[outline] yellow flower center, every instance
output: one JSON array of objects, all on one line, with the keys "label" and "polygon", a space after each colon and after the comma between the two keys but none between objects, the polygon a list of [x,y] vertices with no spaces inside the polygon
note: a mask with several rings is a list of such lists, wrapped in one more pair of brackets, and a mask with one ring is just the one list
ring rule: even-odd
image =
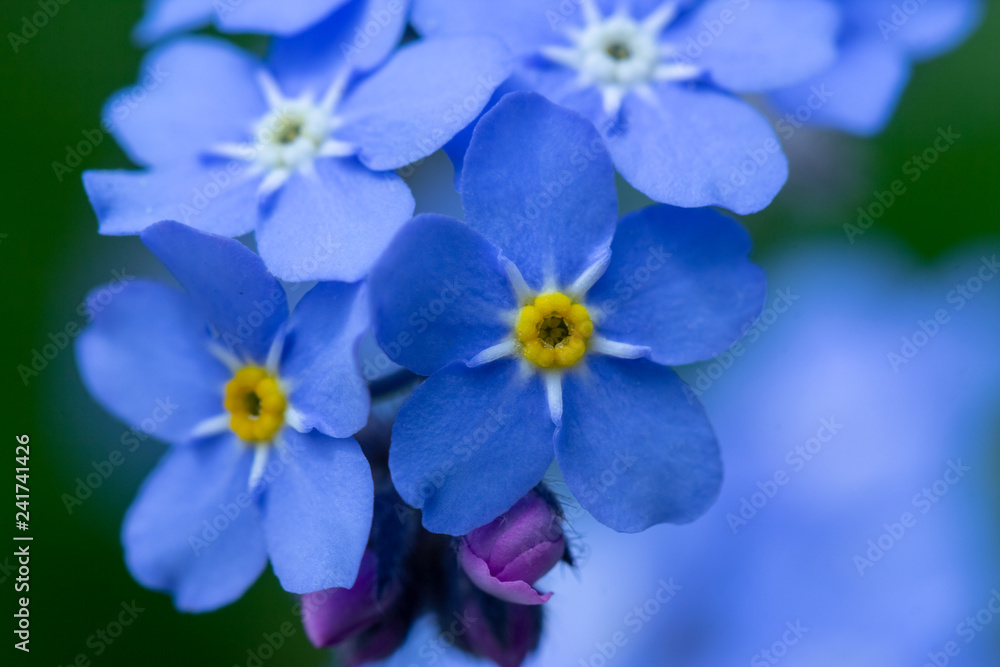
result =
[{"label": "yellow flower center", "polygon": [[224,405],[231,415],[230,427],[243,441],[258,442],[271,440],[283,423],[287,403],[275,377],[271,376],[265,369],[255,366],[247,366],[238,371],[226,387]]},{"label": "yellow flower center", "polygon": [[581,359],[586,351],[587,341],[593,333],[593,324],[586,308],[581,304],[575,303],[563,293],[552,293],[537,296],[531,304],[524,306],[515,326],[516,337],[522,346],[522,353],[528,360],[543,368],[572,366]]}]

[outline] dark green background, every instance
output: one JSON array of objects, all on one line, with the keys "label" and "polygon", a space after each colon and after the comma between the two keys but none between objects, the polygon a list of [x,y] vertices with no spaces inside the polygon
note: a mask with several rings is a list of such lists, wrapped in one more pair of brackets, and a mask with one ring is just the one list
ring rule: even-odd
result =
[{"label": "dark green background", "polygon": [[[295,633],[270,664],[321,665],[328,655],[310,648],[292,611],[293,601],[268,574],[240,602],[215,613],[195,617],[175,612],[166,596],[142,589],[126,573],[117,536],[122,516],[139,483],[163,449],[156,444],[138,449],[70,516],[60,499],[118,444],[124,428],[100,409],[81,388],[69,348],[25,387],[15,370],[69,323],[85,324],[75,310],[90,287],[109,281],[115,269],[141,275],[164,275],[136,239],[100,237],[80,183],[81,169],[128,167],[126,158],[109,137],[60,184],[51,163],[65,160],[66,146],[83,140],[83,132],[99,127],[99,111],[108,94],[134,80],[141,54],[129,40],[130,30],[141,14],[139,1],[71,0],[15,55],[5,34],[20,30],[22,17],[38,10],[36,3],[4,0],[0,26],[4,36],[1,46],[3,166],[0,253],[4,287],[2,431],[8,458],[0,469],[13,471],[14,436],[25,432],[31,436],[32,637],[30,657],[15,651],[14,664],[69,665],[80,652],[104,665],[247,664],[247,649],[259,646],[263,636],[291,620]],[[828,234],[848,243],[841,226],[854,220],[856,207],[870,203],[874,189],[886,190],[912,155],[930,146],[939,127],[953,127],[963,138],[858,242],[884,235],[897,235],[928,261],[967,238],[997,234],[1000,197],[997,158],[1000,151],[1000,19],[996,15],[959,51],[918,68],[891,129],[875,140],[862,140],[829,133],[800,133],[789,150],[794,178],[771,210],[747,220],[762,253],[779,238]],[[146,611],[98,658],[86,640],[116,617],[122,603],[134,600]],[[10,578],[0,584],[5,600],[12,598]],[[10,637],[10,618],[5,610],[2,637]],[[0,548],[0,567],[13,549]]]}]

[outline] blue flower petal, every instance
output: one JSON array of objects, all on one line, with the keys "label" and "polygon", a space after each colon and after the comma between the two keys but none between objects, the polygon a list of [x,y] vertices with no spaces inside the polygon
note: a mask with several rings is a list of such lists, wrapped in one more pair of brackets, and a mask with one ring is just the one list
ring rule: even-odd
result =
[{"label": "blue flower petal", "polygon": [[617,221],[617,201],[613,166],[600,136],[591,123],[573,112],[555,105],[535,93],[516,92],[506,96],[478,122],[465,158],[461,189],[467,223],[497,245],[520,270],[528,284],[539,289],[552,280],[561,287],[575,280],[607,249]]},{"label": "blue flower petal", "polygon": [[219,8],[217,22],[221,31],[228,32],[241,32],[283,35],[291,35],[302,31],[320,21],[336,9],[344,4],[349,0],[282,0],[278,2],[271,0],[240,0],[237,7]]},{"label": "blue flower petal", "polygon": [[262,483],[263,494],[261,506],[264,530],[273,569],[285,590],[295,593],[307,593],[334,587],[350,587],[354,583],[370,532],[373,508],[373,482],[368,462],[355,439],[333,439],[316,432],[305,434],[286,428],[282,433],[284,442],[271,452]]},{"label": "blue flower petal", "polygon": [[622,218],[612,245],[611,263],[605,273],[587,295],[587,302],[606,314],[598,329],[601,335],[611,340],[651,348],[651,359],[664,365],[680,365],[710,358],[724,350],[739,338],[761,312],[766,294],[766,279],[763,271],[747,259],[751,244],[750,237],[739,223],[710,209],[681,209],[655,205]]},{"label": "blue flower petal", "polygon": [[135,579],[148,588],[170,592],[178,609],[189,612],[211,611],[237,600],[261,574],[267,563],[264,539],[256,503],[247,490],[252,455],[231,434],[189,447],[170,449],[147,479],[125,517],[122,534],[126,565]]},{"label": "blue flower petal", "polygon": [[475,118],[488,102],[493,92],[510,73],[510,55],[500,40],[487,36],[421,40],[402,48],[382,67],[360,83],[346,98],[340,110],[345,119],[345,126],[337,136],[360,146],[359,159],[372,170],[396,169],[417,161],[436,151]]},{"label": "blue flower petal", "polygon": [[755,213],[770,203],[787,180],[788,165],[777,138],[768,121],[748,104],[738,99],[710,90],[667,84],[656,89],[657,101],[655,105],[634,95],[626,96],[623,106],[625,131],[607,142],[619,173],[634,187],[656,201],[689,208],[719,205],[741,214]]},{"label": "blue flower petal", "polygon": [[451,0],[415,0],[412,15],[412,23],[421,34],[431,36],[480,34],[491,34],[499,37],[507,44],[514,56],[523,56],[535,52],[541,45],[562,39],[557,26],[550,23],[549,15],[563,16],[559,11],[559,5],[569,6],[573,13],[579,12],[579,5],[568,3],[563,0],[484,0],[455,2]]},{"label": "blue flower petal", "polygon": [[744,8],[729,0],[710,0],[697,7],[683,26],[667,34],[666,41],[678,48],[682,59],[706,69],[717,84],[726,89],[739,92],[759,92],[796,84],[830,66],[836,58],[840,13],[835,6],[825,0],[755,0]]},{"label": "blue flower petal", "polygon": [[381,346],[393,361],[423,375],[429,375],[452,361],[467,361],[510,334],[512,328],[504,316],[518,307],[513,291],[499,259],[499,250],[480,235],[459,221],[434,214],[425,214],[417,217],[403,228],[374,268],[370,277],[375,334]]},{"label": "blue flower petal", "polygon": [[291,383],[290,405],[301,415],[306,428],[316,428],[328,436],[344,438],[357,433],[367,422],[370,403],[369,391],[360,370],[357,355],[357,347],[360,339],[370,326],[367,291],[362,284],[321,283],[310,290],[296,306],[290,318],[281,363],[281,376]]},{"label": "blue flower petal", "polygon": [[521,375],[519,361],[507,359],[471,369],[458,363],[445,367],[420,385],[401,409],[393,429],[389,463],[394,484],[406,503],[423,510],[423,525],[432,532],[460,535],[486,524],[510,508],[541,480],[553,457],[552,439],[554,428],[539,375]]},{"label": "blue flower petal", "polygon": [[368,71],[380,64],[399,43],[405,26],[410,0],[351,0],[325,19],[308,30],[289,38],[277,38],[272,41],[268,61],[285,94],[293,96],[307,90],[323,93],[333,80],[334,74],[346,66],[358,71]]},{"label": "blue flower petal", "polygon": [[722,465],[715,436],[701,405],[672,370],[644,359],[628,360],[590,355],[585,369],[565,375],[563,390],[563,419],[556,446],[557,460],[570,490],[585,509],[601,522],[620,532],[638,532],[661,522],[684,523],[696,519],[715,501],[722,480]]},{"label": "blue flower petal", "polygon": [[261,66],[254,58],[227,42],[208,37],[188,37],[173,42],[156,50],[144,60],[136,87],[118,92],[104,107],[104,122],[111,127],[115,137],[132,160],[143,166],[160,165],[194,158],[221,142],[245,142],[252,132],[255,121],[268,110],[256,79]]},{"label": "blue flower petal", "polygon": [[980,0],[935,0],[931,2],[921,2],[918,11],[912,11],[912,6],[905,5],[897,0],[843,0],[844,10],[849,22],[850,36],[870,39],[905,52],[911,57],[922,60],[939,56],[956,47],[978,26],[982,18],[984,5]]},{"label": "blue flower petal", "polygon": [[107,235],[137,234],[150,225],[163,220],[177,220],[200,230],[233,237],[248,233],[254,229],[258,216],[257,193],[259,179],[242,179],[241,175],[248,167],[242,163],[221,163],[217,166],[186,162],[146,171],[107,170],[83,172],[84,187],[98,219],[100,233]]},{"label": "blue flower petal", "polygon": [[891,119],[910,77],[911,69],[908,58],[900,50],[871,39],[859,39],[846,42],[842,47],[840,57],[832,68],[801,85],[775,92],[770,97],[781,110],[791,115],[784,120],[793,127],[804,122],[838,129],[865,136],[870,136],[882,131]]},{"label": "blue flower petal", "polygon": [[145,46],[172,34],[202,27],[210,23],[215,15],[212,6],[213,0],[152,0],[147,2],[145,12],[142,19],[135,27],[133,34],[134,39]]},{"label": "blue flower petal", "polygon": [[316,176],[295,173],[275,196],[273,208],[259,226],[256,235],[259,251],[271,271],[284,280],[295,282],[318,280],[354,282],[364,277],[398,230],[412,215],[415,203],[408,186],[393,172],[377,173],[367,170],[354,159],[319,159],[314,163]]},{"label": "blue flower petal", "polygon": [[193,301],[177,291],[157,283],[135,280],[124,284],[114,284],[92,291],[86,303],[93,320],[76,340],[76,357],[82,380],[92,395],[110,412],[131,426],[168,442],[186,442],[197,424],[223,413],[223,388],[229,377],[228,369],[208,352],[209,337],[204,319]]},{"label": "blue flower petal", "polygon": [[220,344],[231,351],[260,363],[264,362],[277,330],[288,318],[288,307],[284,291],[280,284],[266,269],[260,258],[236,240],[203,233],[176,222],[165,221],[147,228],[141,235],[142,240],[173,274],[200,308],[204,319],[215,328]]}]

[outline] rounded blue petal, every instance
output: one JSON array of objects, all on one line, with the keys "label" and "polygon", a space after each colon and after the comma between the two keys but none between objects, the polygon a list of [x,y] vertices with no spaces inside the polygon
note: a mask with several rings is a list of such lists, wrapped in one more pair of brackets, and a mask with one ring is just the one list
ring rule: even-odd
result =
[{"label": "rounded blue petal", "polygon": [[669,84],[657,87],[656,102],[652,103],[633,95],[626,96],[623,106],[625,132],[608,140],[608,148],[620,173],[634,187],[656,201],[689,208],[719,205],[740,214],[750,214],[765,208],[782,188],[788,176],[788,164],[777,138],[768,121],[748,104],[738,99],[703,88],[690,88]]},{"label": "rounded blue petal", "polygon": [[693,521],[710,507],[718,493],[722,478],[722,466],[716,438],[701,405],[672,370],[644,359],[628,360],[590,355],[585,368],[565,375],[563,387],[563,419],[556,445],[557,460],[568,486],[582,506],[601,522],[620,532],[638,532],[661,522],[682,523]]},{"label": "rounded blue petal", "polygon": [[230,372],[207,351],[210,339],[205,321],[195,303],[185,295],[158,283],[134,280],[125,284],[119,283],[92,291],[86,302],[92,321],[76,340],[76,358],[81,377],[88,390],[107,410],[131,426],[169,442],[186,442],[197,424],[223,413],[223,391]]},{"label": "rounded blue petal", "polygon": [[400,41],[406,22],[410,0],[351,0],[313,27],[292,37],[273,39],[267,62],[287,95],[296,95],[308,90],[323,93],[332,82],[334,75],[344,67],[349,67],[357,71],[368,71],[382,63]]},{"label": "rounded blue petal", "polygon": [[163,220],[176,220],[200,230],[232,237],[240,236],[254,230],[258,215],[257,196],[259,178],[241,178],[240,173],[248,168],[240,163],[230,163],[238,168],[237,174],[227,170],[228,164],[220,163],[207,165],[201,162],[182,162],[146,171],[111,170],[83,172],[84,188],[98,219],[100,234],[121,235],[137,234],[150,225]]},{"label": "rounded blue petal", "polygon": [[220,143],[245,141],[249,136],[256,120],[266,112],[266,105],[256,78],[262,67],[254,58],[227,42],[208,37],[186,37],[156,50],[145,59],[136,85],[113,96],[105,106],[104,119],[125,151],[133,161],[143,166],[161,165],[193,159]]},{"label": "rounded blue petal", "polygon": [[219,343],[230,351],[260,363],[264,362],[275,335],[288,316],[288,306],[284,291],[279,282],[268,272],[260,258],[236,240],[204,233],[176,222],[165,221],[147,228],[141,235],[142,240],[173,274],[200,308],[204,320],[213,326]]},{"label": "rounded blue petal", "polygon": [[147,45],[171,34],[199,28],[209,24],[215,16],[212,6],[213,0],[147,0],[143,19],[134,27],[133,38],[141,44]]},{"label": "rounded blue petal", "polygon": [[468,224],[498,246],[518,268],[529,285],[537,289],[554,281],[560,287],[573,282],[607,250],[617,219],[617,198],[614,180],[614,170],[603,141],[591,123],[574,112],[555,105],[535,93],[516,92],[505,96],[477,125],[465,157],[461,192]]},{"label": "rounded blue petal", "polygon": [[263,572],[267,562],[263,532],[256,503],[247,490],[252,454],[230,435],[202,442],[193,447],[170,449],[147,479],[125,517],[122,534],[126,565],[133,576],[146,587],[171,593],[178,609],[189,612],[211,611],[237,600]]},{"label": "rounded blue petal", "polygon": [[352,159],[318,159],[314,164],[316,176],[295,173],[274,197],[271,208],[259,225],[256,235],[259,251],[269,269],[283,280],[295,282],[322,280],[354,282],[364,277],[398,230],[412,216],[415,202],[405,182],[392,172],[377,173],[370,171]]},{"label": "rounded blue petal", "polygon": [[922,60],[939,56],[958,46],[980,24],[984,11],[984,3],[979,0],[939,0],[921,2],[917,11],[897,0],[841,0],[850,34],[878,41],[888,46],[899,49],[915,59]]},{"label": "rounded blue petal", "polygon": [[423,525],[432,532],[461,535],[488,523],[510,508],[540,481],[553,458],[553,426],[540,376],[521,374],[518,361],[507,359],[470,369],[460,362],[443,368],[420,385],[401,409],[393,429],[389,463],[394,485],[407,503],[423,511]]},{"label": "rounded blue petal", "polygon": [[551,23],[549,16],[561,17],[560,4],[570,7],[573,13],[579,12],[579,4],[568,3],[564,0],[469,0],[458,2],[451,0],[415,0],[412,19],[414,25],[421,34],[433,36],[483,34],[492,34],[501,38],[516,57],[533,53],[543,44],[559,38],[559,22]]},{"label": "rounded blue petal", "polygon": [[331,283],[320,283],[310,290],[296,306],[289,320],[280,367],[280,375],[292,385],[290,404],[300,415],[306,428],[316,428],[328,436],[344,438],[357,433],[367,423],[370,403],[369,391],[360,370],[357,355],[359,341],[370,325],[367,291],[363,284]]},{"label": "rounded blue petal", "polygon": [[486,105],[494,91],[510,74],[510,55],[500,40],[487,36],[435,39],[415,42],[401,49],[383,66],[361,82],[345,99],[340,111],[346,122],[338,136],[360,147],[359,159],[373,170],[397,169],[419,160],[439,149],[476,117]]},{"label": "rounded blue petal", "polygon": [[680,365],[710,358],[723,351],[738,339],[761,312],[766,294],[765,272],[747,259],[751,246],[750,236],[739,223],[710,209],[681,209],[656,205],[625,216],[619,224],[612,246],[611,261],[605,273],[587,295],[587,303],[605,313],[597,331],[610,340],[651,348],[650,359],[665,365]]},{"label": "rounded blue petal", "polygon": [[449,363],[458,360],[467,361],[510,334],[511,326],[506,316],[518,306],[513,291],[499,259],[499,249],[460,221],[434,214],[425,214],[417,217],[403,228],[374,268],[370,277],[375,335],[380,345],[393,361],[423,375],[429,375]]},{"label": "rounded blue petal", "polygon": [[911,74],[909,58],[902,51],[872,39],[851,39],[842,46],[839,59],[833,67],[804,84],[772,93],[771,98],[781,110],[792,116],[784,121],[798,124],[807,121],[811,124],[830,127],[865,136],[876,134],[884,129],[894,113]]},{"label": "rounded blue petal", "polygon": [[235,7],[217,6],[217,20],[220,30],[227,32],[243,32],[282,35],[290,35],[300,32],[313,25],[347,2],[349,0],[282,0],[278,2],[271,0],[240,0]]},{"label": "rounded blue petal", "polygon": [[825,0],[755,0],[751,3],[734,3],[730,0],[710,0],[697,6],[682,26],[668,34],[665,39],[679,50],[681,59],[706,69],[715,83],[728,90],[747,93],[764,91],[796,84],[830,66],[836,58],[841,15],[835,5]]},{"label": "rounded blue petal", "polygon": [[334,587],[351,587],[355,581],[371,528],[374,492],[371,471],[358,443],[353,438],[333,439],[314,431],[304,435],[287,427],[282,433],[283,442],[270,452],[268,466],[263,478],[261,507],[265,537],[272,566],[283,587],[292,593],[307,593]]}]

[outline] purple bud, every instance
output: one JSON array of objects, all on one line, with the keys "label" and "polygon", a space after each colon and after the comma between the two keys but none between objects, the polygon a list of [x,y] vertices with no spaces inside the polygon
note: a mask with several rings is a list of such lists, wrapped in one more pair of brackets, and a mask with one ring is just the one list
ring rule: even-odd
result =
[{"label": "purple bud", "polygon": [[485,526],[478,528],[462,538],[459,548],[459,561],[466,574],[481,590],[502,600],[523,605],[539,605],[549,600],[551,593],[542,594],[531,586],[563,558],[566,547],[561,518],[543,498],[533,491],[520,500],[505,514]]},{"label": "purple bud", "polygon": [[500,636],[497,636],[497,628],[488,621],[484,612],[473,599],[469,599],[465,605],[462,616],[467,622],[468,631],[462,642],[462,647],[474,655],[490,660],[500,667],[520,667],[529,653],[535,650],[539,643],[541,631],[541,609],[537,607],[497,602],[503,606],[491,612],[493,616],[501,615]]},{"label": "purple bud", "polygon": [[372,550],[365,550],[356,581],[352,588],[332,588],[302,595],[303,623],[306,633],[312,644],[318,648],[339,644],[374,625],[382,619],[386,608],[390,606],[398,594],[398,586],[390,585],[379,600],[377,593],[377,558]]}]

